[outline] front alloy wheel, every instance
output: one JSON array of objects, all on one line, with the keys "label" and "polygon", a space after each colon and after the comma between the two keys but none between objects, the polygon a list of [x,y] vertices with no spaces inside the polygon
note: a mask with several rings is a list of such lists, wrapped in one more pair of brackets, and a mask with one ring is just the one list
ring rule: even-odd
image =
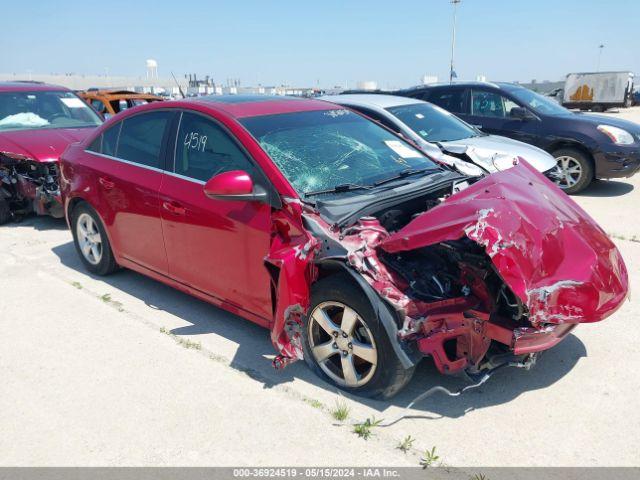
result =
[{"label": "front alloy wheel", "polygon": [[565,148],[555,151],[553,155],[557,162],[558,170],[555,180],[556,185],[568,194],[572,194],[580,192],[590,184],[594,177],[594,170],[592,161],[582,152],[573,148]]},{"label": "front alloy wheel", "polygon": [[315,360],[324,373],[338,385],[348,387],[357,387],[367,384],[374,374],[377,366],[378,358],[376,347],[372,334],[365,322],[353,309],[342,303],[330,301],[317,305],[309,317],[308,338],[310,348]]},{"label": "front alloy wheel", "polygon": [[560,169],[560,174],[557,183],[561,189],[567,189],[576,185],[580,180],[582,173],[582,168],[575,158],[566,155],[557,158],[558,165]]}]

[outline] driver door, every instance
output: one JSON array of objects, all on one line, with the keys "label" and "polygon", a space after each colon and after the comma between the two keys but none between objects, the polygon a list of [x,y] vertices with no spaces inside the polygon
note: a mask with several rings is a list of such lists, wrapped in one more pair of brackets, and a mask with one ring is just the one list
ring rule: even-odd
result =
[{"label": "driver door", "polygon": [[270,279],[263,261],[270,247],[271,208],[268,204],[255,201],[238,201],[211,199],[204,195],[203,187],[207,180],[219,173],[235,170],[245,170],[254,180],[260,173],[244,150],[224,127],[209,116],[184,111],[178,124],[173,159],[169,164],[160,189],[160,209],[170,277],[231,305],[270,320],[272,316]]}]

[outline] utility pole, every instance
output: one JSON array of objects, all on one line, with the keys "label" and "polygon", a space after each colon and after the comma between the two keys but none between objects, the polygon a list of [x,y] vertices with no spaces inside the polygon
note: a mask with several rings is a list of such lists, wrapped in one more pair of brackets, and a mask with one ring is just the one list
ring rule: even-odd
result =
[{"label": "utility pole", "polygon": [[597,70],[595,71],[599,72],[600,71],[601,59],[603,49],[605,46],[604,44],[600,44],[598,47],[599,51],[598,58],[597,66]]},{"label": "utility pole", "polygon": [[452,37],[451,54],[450,69],[450,73],[449,77],[450,81],[450,85],[453,81],[453,78],[458,76],[456,75],[454,68],[455,41],[456,39],[456,20],[457,6],[462,0],[450,0],[451,4],[453,4],[453,14]]}]

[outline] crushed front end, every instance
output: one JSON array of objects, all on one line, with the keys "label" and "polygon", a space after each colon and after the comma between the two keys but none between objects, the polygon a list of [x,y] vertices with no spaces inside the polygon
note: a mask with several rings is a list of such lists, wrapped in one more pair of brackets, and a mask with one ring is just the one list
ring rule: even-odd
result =
[{"label": "crushed front end", "polygon": [[290,225],[298,224],[298,217],[305,228],[290,228],[284,242],[278,242],[273,257],[285,259],[281,250],[291,250],[290,260],[282,265],[280,280],[296,293],[295,299],[279,294],[272,338],[280,353],[280,364],[302,357],[297,334],[291,335],[285,327],[293,321],[286,309],[292,305],[299,307],[293,323],[303,322],[313,281],[323,275],[328,265],[341,267],[363,286],[363,293],[389,307],[394,314],[385,318],[385,327],[403,364],[408,368],[424,356],[431,356],[441,373],[474,373],[493,368],[500,357],[526,366],[535,360],[535,354],[554,346],[567,336],[578,323],[597,322],[614,313],[628,296],[628,278],[626,268],[618,250],[595,222],[563,192],[525,162],[510,169],[493,174],[461,190],[455,184],[436,188],[429,194],[372,211],[345,225],[331,223],[318,204],[313,208],[297,203]]},{"label": "crushed front end", "polygon": [[615,312],[626,298],[628,291],[628,275],[620,253],[602,229],[574,202],[526,163],[522,163],[512,169],[492,175],[447,199],[429,211],[420,215],[381,243],[378,248],[381,259],[402,278],[395,283],[405,296],[405,321],[399,337],[414,339],[421,353],[432,356],[440,372],[481,370],[492,354],[530,355],[556,345],[579,323],[598,322]]},{"label": "crushed front end", "polygon": [[40,215],[49,215],[59,219],[64,216],[58,182],[58,167],[57,162],[43,162],[32,159],[23,155],[9,152],[0,152],[0,201],[7,205],[10,217],[18,217],[32,213]]}]

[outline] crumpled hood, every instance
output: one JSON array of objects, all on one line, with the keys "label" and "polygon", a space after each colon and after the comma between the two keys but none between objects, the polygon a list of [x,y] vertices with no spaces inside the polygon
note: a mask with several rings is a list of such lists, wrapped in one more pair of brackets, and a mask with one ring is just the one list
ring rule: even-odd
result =
[{"label": "crumpled hood", "polygon": [[436,207],[422,214],[380,244],[380,248],[390,253],[409,250],[466,237],[482,245],[505,282],[529,309],[529,319],[535,326],[544,323],[575,323],[600,321],[610,315],[622,304],[628,293],[628,274],[620,253],[605,233],[585,211],[525,161],[513,168],[493,174],[449,198]]},{"label": "crumpled hood", "polygon": [[42,162],[48,162],[57,161],[68,145],[82,140],[92,133],[93,128],[77,128],[73,129],[36,129],[12,131],[0,132],[0,152],[7,152],[27,157],[34,160]]}]

